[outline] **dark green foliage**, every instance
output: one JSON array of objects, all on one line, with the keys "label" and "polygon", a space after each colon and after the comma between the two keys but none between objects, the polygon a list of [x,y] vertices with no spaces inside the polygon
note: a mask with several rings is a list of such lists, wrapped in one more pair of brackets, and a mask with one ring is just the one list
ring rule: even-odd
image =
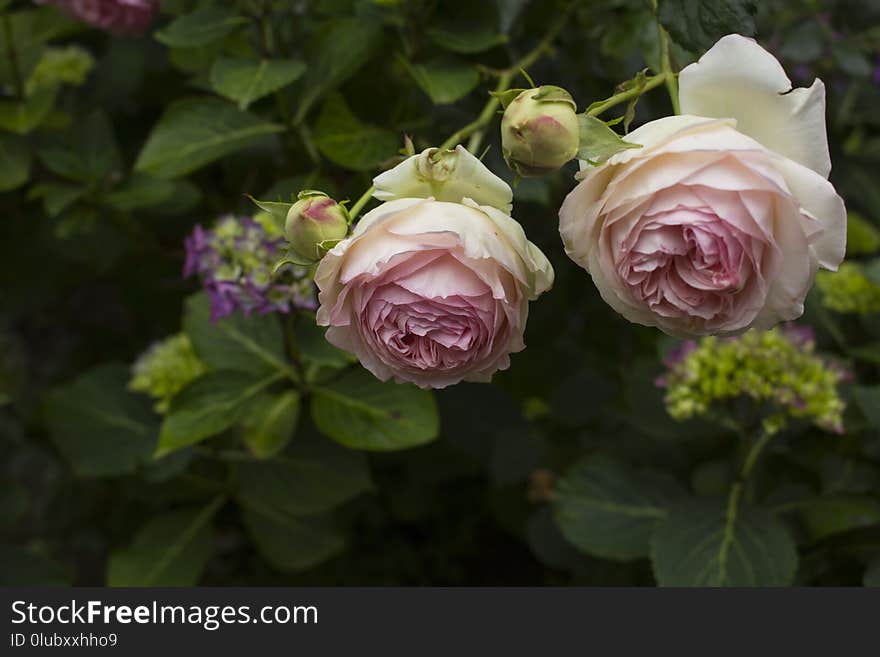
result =
[{"label": "dark green foliage", "polygon": [[[576,167],[517,184],[513,213],[557,270],[553,289],[530,307],[526,349],[490,384],[464,384],[436,392],[377,381],[325,340],[312,315],[237,315],[214,322],[196,278],[183,280],[184,239],[197,223],[207,227],[221,214],[253,215],[247,196],[285,204],[301,189],[319,189],[339,200],[358,198],[376,173],[397,163],[407,134],[418,151],[436,145],[478,117],[504,70],[532,50],[562,16],[560,32],[527,70],[535,82],[569,89],[581,110],[610,97],[624,80],[637,87],[659,71],[658,31],[650,1],[459,0],[169,1],[143,37],[117,37],[72,21],[54,8],[15,0],[2,11],[10,31],[0,30],[0,574],[0,584],[159,585],[483,584],[634,585],[874,585],[880,576],[880,315],[837,315],[813,291],[803,321],[815,327],[820,352],[832,354],[852,371],[843,436],[792,422],[768,447],[731,514],[729,500],[743,460],[741,435],[716,420],[673,421],[655,384],[670,339],[620,319],[602,300],[586,273],[563,256],[556,217]],[[850,257],[878,282],[877,230],[880,225],[880,91],[874,71],[879,42],[875,2],[808,3],[791,0],[659,0],[656,16],[672,38],[671,65],[680,69],[730,31],[755,37],[778,56],[797,85],[826,81],[834,184],[861,219],[850,235]],[[183,331],[206,369],[174,395],[163,418],[150,398],[129,390],[130,364],[152,343]],[[663,85],[602,116],[581,155],[600,160],[625,147],[622,128],[671,113]],[[492,170],[514,182],[502,158],[494,109],[477,153]],[[751,437],[758,418],[731,404]],[[530,85],[514,71],[511,87]]]}]

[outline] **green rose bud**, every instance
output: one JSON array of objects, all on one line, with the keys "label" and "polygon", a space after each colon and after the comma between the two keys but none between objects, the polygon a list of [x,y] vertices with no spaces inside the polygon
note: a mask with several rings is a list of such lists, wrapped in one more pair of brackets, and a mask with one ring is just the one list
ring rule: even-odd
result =
[{"label": "green rose bud", "polygon": [[502,148],[505,159],[510,167],[520,176],[539,176],[556,170],[575,157],[579,146],[579,127],[576,112],[576,104],[569,93],[560,87],[547,85],[523,91],[507,105],[501,122]]},{"label": "green rose bud", "polygon": [[289,210],[285,221],[285,232],[291,252],[305,261],[318,261],[333,243],[346,237],[348,230],[348,215],[344,208],[334,200],[319,192],[303,192]]}]

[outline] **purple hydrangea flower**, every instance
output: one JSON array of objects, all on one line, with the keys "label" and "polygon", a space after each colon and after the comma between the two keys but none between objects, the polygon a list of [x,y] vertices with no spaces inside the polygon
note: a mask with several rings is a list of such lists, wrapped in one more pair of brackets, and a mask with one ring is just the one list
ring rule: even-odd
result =
[{"label": "purple hydrangea flower", "polygon": [[783,325],[782,330],[783,334],[787,337],[789,341],[802,347],[815,346],[815,332],[811,326],[803,324],[797,324],[792,322],[788,322]]},{"label": "purple hydrangea flower", "polygon": [[185,240],[186,256],[183,271],[184,278],[199,274],[211,305],[211,317],[214,322],[239,310],[246,316],[252,313],[265,314],[274,312],[287,313],[293,308],[314,310],[317,306],[313,281],[308,269],[287,265],[273,274],[273,269],[283,252],[286,241],[270,219],[258,221],[248,217],[240,218],[225,216],[218,220],[211,230],[207,230],[198,224]]}]

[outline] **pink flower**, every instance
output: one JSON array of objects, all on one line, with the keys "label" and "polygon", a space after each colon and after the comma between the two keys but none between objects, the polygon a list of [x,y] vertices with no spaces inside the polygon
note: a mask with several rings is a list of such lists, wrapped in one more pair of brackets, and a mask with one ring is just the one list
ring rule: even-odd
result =
[{"label": "pink flower", "polygon": [[159,8],[160,0],[34,0],[39,4],[52,4],[62,9],[77,19],[112,32],[119,33],[140,34],[148,27]]},{"label": "pink flower", "polygon": [[503,211],[465,199],[461,204],[410,197],[386,202],[365,216],[351,235],[329,251],[319,265],[315,279],[320,291],[317,318],[319,325],[329,326],[326,336],[331,343],[357,355],[363,365],[380,379],[414,383],[423,388],[440,388],[463,381],[489,381],[494,372],[509,367],[509,354],[522,350],[529,302],[551,287],[554,270],[539,249],[528,241],[520,225]]},{"label": "pink flower", "polygon": [[818,79],[809,89],[791,89],[791,84],[777,60],[752,40],[730,34],[679,75],[682,114],[653,121],[628,134],[627,140],[642,147],[619,152],[600,167],[582,166],[579,185],[568,195],[560,210],[560,231],[569,257],[589,271],[604,300],[627,319],[682,337],[742,331],[750,327],[766,328],[802,315],[804,299],[819,266],[835,270],[845,254],[846,218],[844,203],[827,180],[830,166],[824,116],[824,87]]}]

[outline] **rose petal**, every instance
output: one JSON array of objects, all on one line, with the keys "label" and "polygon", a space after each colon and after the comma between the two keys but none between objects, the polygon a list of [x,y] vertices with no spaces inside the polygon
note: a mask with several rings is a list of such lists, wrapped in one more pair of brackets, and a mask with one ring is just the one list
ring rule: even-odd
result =
[{"label": "rose petal", "polygon": [[776,58],[751,39],[734,34],[721,38],[699,61],[684,68],[679,75],[679,98],[682,113],[705,117],[734,118],[739,131],[754,138],[769,149],[808,167],[827,179],[831,166],[825,123],[825,91],[823,83],[817,79],[810,88],[792,89],[792,83]]}]

